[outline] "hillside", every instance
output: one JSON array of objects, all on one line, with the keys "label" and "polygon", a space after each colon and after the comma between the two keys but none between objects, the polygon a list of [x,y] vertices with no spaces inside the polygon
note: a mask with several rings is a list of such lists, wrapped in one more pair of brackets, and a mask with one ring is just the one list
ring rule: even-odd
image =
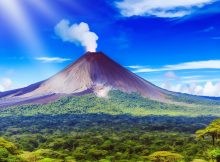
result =
[{"label": "hillside", "polygon": [[[210,116],[208,115],[218,116],[220,113],[220,102],[202,98],[198,97],[191,98],[187,96],[179,98],[180,102],[179,104],[167,103],[160,102],[153,100],[148,99],[141,96],[135,93],[129,94],[119,91],[109,91],[109,98],[100,98],[93,94],[87,94],[80,96],[74,96],[64,97],[55,102],[47,104],[39,105],[35,105],[31,104],[11,107],[5,108],[0,108],[0,116],[33,116],[41,114],[51,115],[64,114],[100,114],[100,113],[112,115],[121,115],[126,114],[134,116],[162,115],[179,116]],[[182,105],[183,102],[188,104]],[[177,101],[178,100],[174,98]]]}]

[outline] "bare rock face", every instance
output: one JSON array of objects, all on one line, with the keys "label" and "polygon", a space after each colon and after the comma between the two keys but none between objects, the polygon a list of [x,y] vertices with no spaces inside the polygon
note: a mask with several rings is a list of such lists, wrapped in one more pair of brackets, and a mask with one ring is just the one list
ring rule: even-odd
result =
[{"label": "bare rock face", "polygon": [[166,94],[165,90],[163,90],[131,72],[117,63],[101,52],[87,52],[83,56],[63,70],[50,78],[46,80],[29,86],[25,88],[15,90],[7,92],[0,93],[1,100],[7,100],[7,98],[18,98],[23,101],[29,99],[38,98],[44,96],[58,95],[60,96],[65,95],[76,94],[78,95],[88,93],[95,93],[97,96],[104,97],[106,96],[109,90],[120,90],[128,93],[135,92],[145,97],[158,100],[163,100],[166,98]]}]

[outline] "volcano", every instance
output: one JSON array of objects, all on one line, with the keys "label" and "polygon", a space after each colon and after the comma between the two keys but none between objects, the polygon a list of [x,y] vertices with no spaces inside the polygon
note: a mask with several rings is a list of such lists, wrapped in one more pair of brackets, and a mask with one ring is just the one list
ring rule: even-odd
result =
[{"label": "volcano", "polygon": [[76,95],[81,95],[89,93],[93,93],[101,97],[106,97],[109,90],[119,90],[128,93],[136,92],[144,97],[156,100],[166,100],[167,96],[167,92],[131,72],[101,52],[86,52],[83,56],[63,70],[50,78],[46,80],[31,85],[27,87],[10,91],[0,93],[0,106],[12,105],[26,103],[47,103],[58,99],[63,96]]}]

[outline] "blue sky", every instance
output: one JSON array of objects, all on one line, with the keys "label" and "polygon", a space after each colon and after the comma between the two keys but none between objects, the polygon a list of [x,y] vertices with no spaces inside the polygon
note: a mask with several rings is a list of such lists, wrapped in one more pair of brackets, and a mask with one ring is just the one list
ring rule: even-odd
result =
[{"label": "blue sky", "polygon": [[[205,95],[220,96],[220,4],[220,0],[174,0],[170,1],[158,0],[97,0],[92,2],[91,0],[58,0],[54,1],[50,0],[9,0],[0,2],[0,91],[21,87],[47,78],[54,74],[84,54],[85,50],[85,44],[91,39],[97,43],[97,50],[102,51],[127,68],[155,84],[167,89],[200,95]],[[63,20],[70,23],[65,25],[64,23],[57,32],[56,28]],[[85,39],[81,39],[80,34],[85,34]],[[66,30],[72,25],[74,30]],[[84,21],[84,25],[78,25]],[[94,35],[98,37],[96,41]]]}]

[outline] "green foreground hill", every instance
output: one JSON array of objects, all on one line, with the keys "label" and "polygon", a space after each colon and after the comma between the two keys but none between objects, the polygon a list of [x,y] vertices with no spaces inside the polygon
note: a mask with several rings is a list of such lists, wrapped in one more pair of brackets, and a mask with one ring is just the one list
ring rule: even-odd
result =
[{"label": "green foreground hill", "polygon": [[179,96],[174,96],[171,98],[177,102],[175,103],[164,103],[144,98],[139,95],[134,93],[130,94],[125,93],[118,91],[111,91],[108,98],[101,98],[97,97],[93,94],[87,94],[82,96],[78,96],[64,97],[55,102],[49,104],[41,105],[24,105],[5,108],[0,109],[0,117],[11,116],[29,116],[40,115],[44,114],[47,115],[70,114],[99,114],[120,115],[125,114],[135,116],[161,115],[180,116],[204,116],[211,115],[216,116],[220,115],[220,103],[217,101],[190,96],[184,95]]}]

